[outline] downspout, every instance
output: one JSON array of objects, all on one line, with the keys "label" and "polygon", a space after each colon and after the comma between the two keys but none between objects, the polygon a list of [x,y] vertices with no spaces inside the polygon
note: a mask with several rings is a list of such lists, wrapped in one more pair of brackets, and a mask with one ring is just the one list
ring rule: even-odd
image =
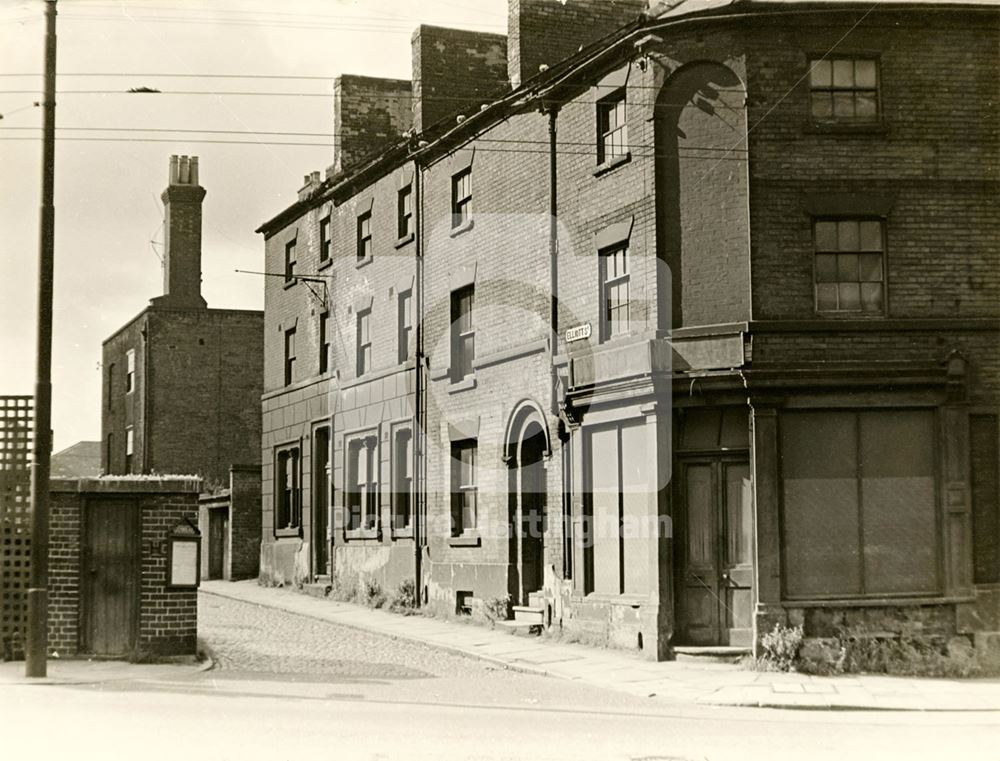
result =
[{"label": "downspout", "polygon": [[414,423],[411,449],[413,481],[412,485],[413,505],[411,519],[413,523],[414,565],[414,591],[416,608],[423,605],[422,575],[423,522],[426,502],[424,485],[426,481],[422,469],[426,461],[424,455],[424,423],[425,407],[422,396],[424,387],[423,374],[424,364],[423,341],[423,248],[422,244],[423,224],[423,213],[422,170],[415,158],[413,164],[413,176],[415,239],[415,276],[413,300],[415,341],[414,390]]},{"label": "downspout", "polygon": [[550,104],[547,110],[549,118],[549,242],[550,268],[550,333],[549,342],[551,399],[550,409],[553,415],[559,415],[559,405],[558,390],[559,386],[555,360],[557,355],[559,330],[558,313],[558,208],[557,185],[557,120],[559,109],[558,105]]}]

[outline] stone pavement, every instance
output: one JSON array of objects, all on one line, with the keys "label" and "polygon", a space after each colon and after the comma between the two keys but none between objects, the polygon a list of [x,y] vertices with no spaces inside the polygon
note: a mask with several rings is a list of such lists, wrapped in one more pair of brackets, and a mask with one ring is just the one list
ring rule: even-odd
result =
[{"label": "stone pavement", "polygon": [[744,670],[735,665],[644,661],[629,653],[554,642],[540,638],[518,637],[476,625],[418,616],[406,617],[347,603],[313,597],[292,590],[262,587],[252,580],[240,582],[202,581],[201,592],[270,607],[346,626],[439,647],[531,673],[553,676],[671,703],[804,709],[851,709],[949,711],[1000,711],[1000,679],[956,680],[869,676],[818,677],[794,673],[762,673]]}]

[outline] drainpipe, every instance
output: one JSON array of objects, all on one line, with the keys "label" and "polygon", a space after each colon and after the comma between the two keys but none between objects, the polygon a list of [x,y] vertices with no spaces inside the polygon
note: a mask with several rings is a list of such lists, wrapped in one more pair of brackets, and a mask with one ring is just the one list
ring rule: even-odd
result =
[{"label": "drainpipe", "polygon": [[425,488],[426,481],[422,469],[426,461],[424,454],[424,423],[425,407],[422,396],[424,391],[423,313],[423,248],[422,244],[423,224],[423,214],[422,169],[415,159],[413,165],[413,176],[415,239],[415,276],[413,300],[415,341],[414,423],[411,449],[413,482],[412,486],[413,502],[411,517],[413,528],[414,562],[414,589],[416,607],[423,605],[422,573],[423,521],[426,503]]},{"label": "drainpipe", "polygon": [[551,413],[558,416],[559,408],[557,373],[555,363],[558,345],[558,222],[557,183],[557,120],[559,109],[557,105],[550,104],[547,110],[549,118],[549,241],[550,267],[550,334],[549,343],[550,363]]}]

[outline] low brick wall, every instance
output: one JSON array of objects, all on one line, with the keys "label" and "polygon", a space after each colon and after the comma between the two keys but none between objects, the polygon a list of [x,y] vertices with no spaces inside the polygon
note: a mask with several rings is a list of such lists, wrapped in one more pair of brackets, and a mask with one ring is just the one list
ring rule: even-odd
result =
[{"label": "low brick wall", "polygon": [[95,479],[61,479],[52,481],[51,494],[49,589],[49,653],[61,657],[85,655],[85,634],[82,629],[86,616],[84,566],[88,504],[113,500],[136,505],[139,513],[139,536],[132,537],[138,557],[139,578],[134,580],[137,591],[137,631],[128,657],[132,660],[145,660],[164,656],[195,655],[197,645],[197,588],[167,588],[169,537],[176,527],[186,525],[187,520],[197,526],[200,479],[191,477],[112,478]]}]

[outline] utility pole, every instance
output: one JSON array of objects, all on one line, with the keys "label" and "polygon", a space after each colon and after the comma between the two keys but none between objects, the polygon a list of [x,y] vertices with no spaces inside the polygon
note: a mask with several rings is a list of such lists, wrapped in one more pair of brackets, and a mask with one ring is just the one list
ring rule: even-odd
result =
[{"label": "utility pole", "polygon": [[48,576],[50,461],[52,445],[51,418],[51,373],[54,245],[54,158],[55,136],[56,24],[56,0],[45,0],[45,42],[43,120],[42,196],[40,220],[39,271],[37,319],[34,455],[31,472],[31,520],[30,577],[27,600],[26,677],[45,677],[47,673]]}]

